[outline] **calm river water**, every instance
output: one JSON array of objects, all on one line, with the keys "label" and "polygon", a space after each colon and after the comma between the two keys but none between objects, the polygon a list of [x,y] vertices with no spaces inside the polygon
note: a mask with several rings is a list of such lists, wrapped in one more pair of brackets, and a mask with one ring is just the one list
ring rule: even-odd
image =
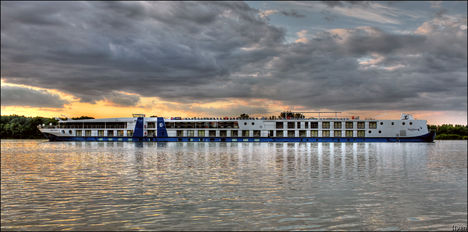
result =
[{"label": "calm river water", "polygon": [[99,142],[49,142],[45,140],[1,140],[1,230],[8,230],[451,230],[454,225],[467,227],[467,141],[438,141],[433,143],[149,143]]}]

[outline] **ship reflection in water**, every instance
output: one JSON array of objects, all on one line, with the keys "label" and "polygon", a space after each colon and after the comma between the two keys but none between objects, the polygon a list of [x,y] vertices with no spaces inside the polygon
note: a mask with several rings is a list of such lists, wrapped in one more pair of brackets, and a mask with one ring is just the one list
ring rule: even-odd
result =
[{"label": "ship reflection in water", "polygon": [[451,230],[453,225],[467,225],[467,141],[438,141],[434,143],[151,143],[93,142],[52,142],[29,140],[1,140],[1,230],[8,230],[261,230]]}]

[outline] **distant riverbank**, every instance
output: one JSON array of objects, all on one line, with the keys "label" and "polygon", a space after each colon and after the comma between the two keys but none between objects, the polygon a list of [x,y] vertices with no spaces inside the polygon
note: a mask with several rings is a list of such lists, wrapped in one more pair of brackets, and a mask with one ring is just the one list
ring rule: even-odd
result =
[{"label": "distant riverbank", "polygon": [[[45,138],[39,130],[38,131],[37,125],[44,124],[57,124],[57,120],[53,118],[35,117],[29,117],[14,115],[10,115],[8,116],[1,116],[0,123],[0,138],[5,139],[43,139]],[[468,126],[464,125],[459,125],[445,124],[440,126],[432,125],[428,125],[429,129],[436,132],[436,140],[468,140]]]}]

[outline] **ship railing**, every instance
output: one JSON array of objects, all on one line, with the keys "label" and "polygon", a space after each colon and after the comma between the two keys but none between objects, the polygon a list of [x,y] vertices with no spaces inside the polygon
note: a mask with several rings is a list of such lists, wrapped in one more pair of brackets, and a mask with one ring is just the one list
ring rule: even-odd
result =
[{"label": "ship railing", "polygon": [[37,128],[42,129],[55,129],[60,128],[56,125],[46,125],[42,124],[44,125],[38,125]]}]

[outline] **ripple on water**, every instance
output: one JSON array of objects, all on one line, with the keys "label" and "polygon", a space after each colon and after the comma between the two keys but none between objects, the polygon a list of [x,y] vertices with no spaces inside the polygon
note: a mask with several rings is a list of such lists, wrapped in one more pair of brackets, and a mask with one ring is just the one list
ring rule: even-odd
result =
[{"label": "ripple on water", "polygon": [[346,143],[192,143],[52,142],[32,140],[1,140],[1,229],[8,230],[451,230],[453,224],[467,225],[467,154],[466,141],[438,141],[434,143],[365,143],[360,144]]}]

